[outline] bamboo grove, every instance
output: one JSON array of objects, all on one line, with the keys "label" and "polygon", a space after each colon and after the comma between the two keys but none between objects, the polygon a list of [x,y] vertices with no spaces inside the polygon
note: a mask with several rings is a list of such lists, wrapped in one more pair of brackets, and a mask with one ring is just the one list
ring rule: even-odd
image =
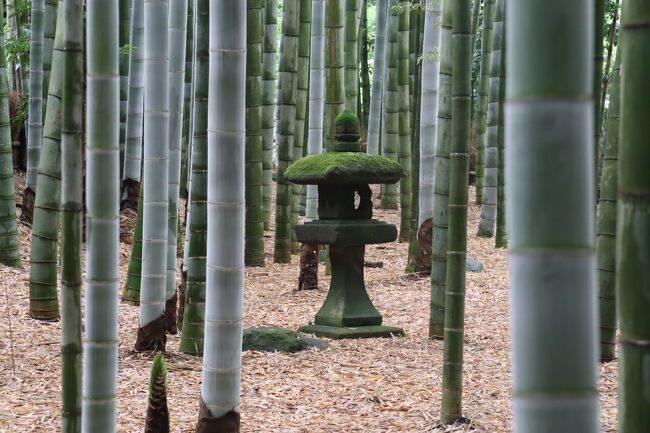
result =
[{"label": "bamboo grove", "polygon": [[[443,341],[439,420],[442,424],[467,423],[462,399],[465,308],[468,233],[493,239],[495,248],[508,248],[511,316],[513,428],[515,432],[599,432],[598,363],[619,359],[619,432],[640,432],[650,424],[650,368],[650,214],[649,68],[650,6],[644,0],[368,0],[86,0],[33,0],[24,26],[29,28],[28,50],[19,66],[7,64],[6,41],[0,38],[0,263],[21,268],[18,223],[29,229],[29,315],[32,320],[60,321],[62,432],[116,432],[119,309],[138,309],[137,340],[128,343],[137,352],[154,353],[146,431],[169,431],[168,378],[177,372],[165,365],[166,335],[179,334],[181,353],[202,357],[202,380],[198,396],[196,432],[239,432],[241,391],[245,269],[273,262],[301,266],[297,292],[318,288],[319,262],[328,262],[328,247],[297,242],[295,226],[319,218],[318,188],[289,183],[287,169],[303,157],[333,151],[337,143],[336,118],[345,110],[360,119],[362,149],[400,164],[400,183],[380,185],[377,206],[399,215],[399,241],[409,244],[405,273],[430,280],[428,338]],[[10,118],[9,96],[16,93],[26,100],[21,127]],[[120,281],[120,241],[129,245],[127,279]],[[26,173],[17,216],[14,170]],[[14,128],[25,128],[22,157],[17,159]],[[480,222],[467,222],[470,199],[480,206]],[[125,215],[134,222],[132,238],[120,239]]]}]

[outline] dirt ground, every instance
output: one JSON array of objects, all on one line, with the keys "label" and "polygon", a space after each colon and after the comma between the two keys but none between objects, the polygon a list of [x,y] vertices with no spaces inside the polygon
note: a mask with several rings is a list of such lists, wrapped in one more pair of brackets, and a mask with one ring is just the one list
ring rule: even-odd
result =
[{"label": "dirt ground", "polygon": [[[481,273],[468,273],[467,282],[463,409],[471,425],[438,427],[440,402],[443,342],[427,338],[429,291],[428,279],[405,275],[407,244],[397,243],[367,247],[367,261],[383,261],[383,268],[366,268],[366,281],[371,298],[383,316],[385,324],[404,327],[407,336],[401,338],[331,341],[329,347],[292,354],[245,352],[243,356],[241,399],[242,432],[274,433],[429,432],[459,431],[506,432],[511,430],[508,288],[507,253],[503,250],[494,250],[493,240],[475,236],[480,209],[474,203],[470,207],[468,252],[470,257],[480,260],[485,268]],[[0,433],[60,432],[59,340],[60,324],[39,322],[28,318],[29,228],[20,227],[23,269],[0,266],[0,381]],[[326,294],[329,278],[321,272],[319,291],[297,292],[298,258],[289,264],[272,264],[273,234],[267,231],[266,235],[267,267],[246,269],[245,306],[245,326],[279,326],[293,329],[312,321]],[[138,316],[138,308],[120,304],[119,387],[118,391],[119,433],[143,432],[149,373],[152,356],[133,352]],[[177,352],[179,336],[169,336],[166,357],[169,369],[169,405],[172,432],[192,432],[197,417],[201,359]],[[616,432],[616,361],[600,367],[602,432]],[[399,212],[376,210],[375,217],[399,225]],[[122,278],[126,273],[130,245],[121,244]]]}]

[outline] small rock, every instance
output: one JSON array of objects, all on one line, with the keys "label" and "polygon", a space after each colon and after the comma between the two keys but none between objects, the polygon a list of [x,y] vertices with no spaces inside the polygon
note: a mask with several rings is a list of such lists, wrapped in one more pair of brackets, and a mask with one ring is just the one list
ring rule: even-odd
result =
[{"label": "small rock", "polygon": [[481,262],[475,259],[469,258],[469,256],[466,260],[466,270],[470,272],[482,272],[483,270],[483,266]]},{"label": "small rock", "polygon": [[249,350],[271,352],[288,352],[292,353],[304,350],[310,347],[326,347],[325,343],[313,338],[307,338],[296,332],[288,329],[269,327],[252,328],[244,329],[243,336],[243,351]]}]

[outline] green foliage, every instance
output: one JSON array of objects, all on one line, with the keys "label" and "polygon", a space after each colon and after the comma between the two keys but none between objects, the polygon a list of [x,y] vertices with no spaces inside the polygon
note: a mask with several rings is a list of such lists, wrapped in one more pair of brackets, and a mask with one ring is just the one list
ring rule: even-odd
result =
[{"label": "green foliage", "polygon": [[16,18],[17,23],[21,27],[28,25],[31,15],[31,0],[14,0],[12,4],[7,4],[7,10],[9,18]]},{"label": "green foliage", "polygon": [[16,110],[11,118],[11,125],[12,131],[21,129],[27,119],[28,113],[28,95],[21,95],[18,99],[18,104]]},{"label": "green foliage", "polygon": [[5,41],[5,56],[7,63],[18,62],[20,60],[24,66],[27,65],[29,57],[29,52],[30,44],[28,35],[24,33],[19,36],[13,35],[8,25],[4,25]]},{"label": "green foliage", "polygon": [[139,47],[130,44],[126,44],[119,48],[119,54],[124,55],[129,55],[133,52],[137,50],[138,50]]}]

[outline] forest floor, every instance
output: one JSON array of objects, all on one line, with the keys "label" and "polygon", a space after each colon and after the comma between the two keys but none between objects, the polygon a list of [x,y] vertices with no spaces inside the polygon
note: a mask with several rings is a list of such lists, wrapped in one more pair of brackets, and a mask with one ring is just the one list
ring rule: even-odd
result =
[{"label": "forest floor", "polygon": [[[242,432],[253,433],[447,432],[451,431],[506,432],[511,430],[511,402],[507,252],[494,249],[494,240],[475,236],[480,211],[473,201],[474,191],[472,187],[468,235],[468,256],[482,261],[484,272],[467,274],[463,412],[472,424],[443,427],[438,425],[440,404],[443,342],[430,340],[427,335],[429,311],[429,279],[404,274],[408,244],[399,242],[367,247],[366,260],[383,262],[383,268],[366,268],[366,282],[371,299],[383,315],[385,324],[404,327],[407,336],[400,338],[328,341],[329,347],[292,354],[244,352],[241,395]],[[0,267],[0,334],[0,433],[45,433],[60,431],[60,322],[43,323],[28,317],[29,228],[20,226],[23,269]],[[245,327],[276,326],[294,329],[312,321],[327,292],[329,277],[320,272],[319,291],[297,292],[298,257],[290,264],[273,264],[273,232],[266,232],[267,267],[246,269],[245,306]],[[136,334],[138,311],[136,307],[120,304],[118,419],[120,433],[143,432],[152,355],[135,353],[132,349]],[[169,336],[166,357],[169,370],[169,404],[172,432],[192,432],[197,418],[201,359],[178,352],[179,336]],[[600,366],[602,432],[616,432],[616,403],[617,365],[613,362]],[[375,217],[399,225],[399,211],[375,209]],[[121,244],[121,270],[123,283],[130,252],[130,245]]]}]

